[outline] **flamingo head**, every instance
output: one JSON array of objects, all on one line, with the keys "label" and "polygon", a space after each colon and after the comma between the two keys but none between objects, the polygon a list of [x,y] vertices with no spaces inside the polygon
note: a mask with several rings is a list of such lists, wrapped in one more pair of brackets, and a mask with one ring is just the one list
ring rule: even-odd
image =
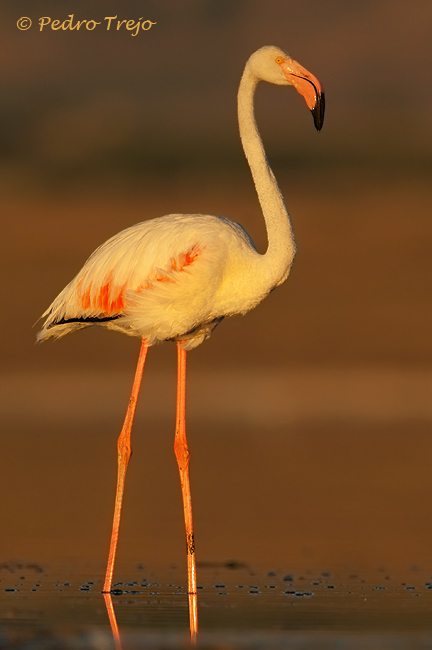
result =
[{"label": "flamingo head", "polygon": [[324,118],[325,100],[324,91],[322,86],[318,79],[302,66],[279,48],[272,46],[265,46],[256,51],[250,58],[248,63],[256,79],[279,85],[292,85],[303,97],[312,113],[315,126],[318,131],[322,128]]}]

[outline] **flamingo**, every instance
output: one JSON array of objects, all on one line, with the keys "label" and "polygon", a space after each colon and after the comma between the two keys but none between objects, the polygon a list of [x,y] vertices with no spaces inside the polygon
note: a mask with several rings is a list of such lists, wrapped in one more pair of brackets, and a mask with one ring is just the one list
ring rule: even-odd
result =
[{"label": "flamingo", "polygon": [[247,232],[238,224],[223,217],[198,214],[172,214],[137,224],[113,236],[93,253],[76,276],[57,297],[43,315],[46,319],[38,336],[39,341],[59,337],[95,324],[142,339],[139,358],[125,421],[118,440],[118,474],[113,525],[103,592],[109,594],[111,589],[126,471],[131,452],[130,434],[146,356],[149,347],[160,341],[176,341],[178,355],[177,409],[174,447],[180,474],[187,544],[188,594],[195,597],[190,623],[192,639],[196,639],[197,626],[195,549],[189,476],[189,454],[185,424],[186,354],[207,339],[223,318],[247,312],[256,306],[276,287],[287,279],[294,259],[296,248],[291,222],[280,190],[267,160],[254,117],[253,99],[257,84],[263,80],[277,85],[292,86],[304,97],[318,131],[322,128],[324,115],[324,93],[319,80],[278,47],[264,46],[251,55],[246,64],[238,91],[238,116],[241,141],[253,178],[267,229],[268,247],[265,254],[259,254]]}]

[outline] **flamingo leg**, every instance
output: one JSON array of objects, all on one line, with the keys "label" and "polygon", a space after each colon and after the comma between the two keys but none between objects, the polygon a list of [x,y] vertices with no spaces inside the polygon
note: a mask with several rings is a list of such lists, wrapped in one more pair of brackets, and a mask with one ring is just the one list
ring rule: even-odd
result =
[{"label": "flamingo leg", "polygon": [[122,430],[118,439],[118,473],[114,515],[108,562],[103,589],[104,594],[111,592],[112,579],[118,536],[122,503],[126,472],[131,453],[130,435],[144,366],[148,348],[145,338],[142,342],[136,371],[130,399],[126,415]]},{"label": "flamingo leg", "polygon": [[197,596],[195,550],[193,528],[191,497],[189,475],[189,463],[190,455],[187,443],[185,424],[185,398],[186,376],[186,351],[182,349],[178,342],[178,372],[177,395],[177,407],[176,428],[174,449],[179,469],[182,492],[186,534],[187,562],[188,576],[189,612],[191,636],[192,643],[196,643],[198,625],[197,614]]}]

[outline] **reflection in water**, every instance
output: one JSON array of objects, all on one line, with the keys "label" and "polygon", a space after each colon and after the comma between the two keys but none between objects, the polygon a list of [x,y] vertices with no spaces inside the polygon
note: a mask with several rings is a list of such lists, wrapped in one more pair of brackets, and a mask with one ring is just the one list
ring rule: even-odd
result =
[{"label": "reflection in water", "polygon": [[[111,593],[105,593],[103,594],[114,641],[116,650],[122,650],[120,635],[114,608],[112,600]],[[191,638],[191,642],[194,646],[197,641],[198,627],[197,604],[197,593],[188,593],[189,617]]]},{"label": "reflection in water", "polygon": [[189,615],[191,638],[191,643],[195,645],[197,641],[198,627],[197,604],[197,593],[189,593],[188,596],[189,611]]},{"label": "reflection in water", "polygon": [[111,594],[104,592],[103,595],[105,602],[112,632],[116,650],[122,650],[120,636],[114,608],[113,606]]}]

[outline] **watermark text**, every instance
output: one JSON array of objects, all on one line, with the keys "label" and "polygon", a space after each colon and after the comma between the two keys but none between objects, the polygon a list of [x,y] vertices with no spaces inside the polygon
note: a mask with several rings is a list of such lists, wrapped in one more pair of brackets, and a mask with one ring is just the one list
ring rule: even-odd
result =
[{"label": "watermark text", "polygon": [[[129,32],[131,36],[137,36],[140,32],[149,30],[157,23],[147,19],[145,20],[141,17],[137,19],[118,19],[118,15],[104,17],[104,19],[99,21],[92,19],[85,19],[81,20],[75,19],[75,14],[69,14],[67,18],[63,20],[59,19],[53,19],[47,16],[38,18],[39,31],[59,30],[68,31],[92,31],[97,28],[112,32],[119,31],[124,31]],[[17,22],[17,27],[22,31],[26,31],[32,27],[33,21],[28,17],[21,17]]]}]

